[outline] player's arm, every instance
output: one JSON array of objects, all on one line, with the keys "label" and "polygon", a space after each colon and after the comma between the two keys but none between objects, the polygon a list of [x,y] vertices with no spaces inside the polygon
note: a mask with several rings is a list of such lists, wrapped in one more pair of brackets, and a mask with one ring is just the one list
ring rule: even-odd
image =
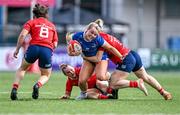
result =
[{"label": "player's arm", "polygon": [[68,79],[66,83],[66,87],[65,94],[60,98],[63,99],[69,99],[71,94],[72,88],[73,87],[72,82]]},{"label": "player's arm", "polygon": [[87,57],[83,55],[82,54],[83,59],[87,60],[91,62],[96,62],[94,63],[101,61],[102,57],[102,56],[104,52],[103,50],[98,50],[97,54],[95,56]]},{"label": "player's arm", "polygon": [[65,95],[62,96],[61,99],[69,99],[70,97],[70,95],[71,93],[67,91],[66,90]]},{"label": "player's arm", "polygon": [[69,44],[69,41],[73,39],[72,38],[74,34],[75,33],[69,32],[67,32],[66,35],[66,43]]},{"label": "player's arm", "polygon": [[123,59],[123,57],[121,53],[115,48],[109,44],[109,43],[105,41],[103,45],[102,46],[103,48],[112,53],[121,59]]},{"label": "player's arm", "polygon": [[23,29],[20,34],[18,38],[16,49],[13,55],[16,59],[17,57],[17,56],[19,52],[19,50],[23,44],[25,37],[28,35],[29,31],[25,29]]},{"label": "player's arm", "polygon": [[57,31],[55,29],[53,40],[53,45],[55,49],[58,45],[58,38]]},{"label": "player's arm", "polygon": [[72,47],[73,46],[69,45],[70,40],[72,40],[72,38],[74,34],[75,33],[67,32],[66,34],[66,38],[67,48],[67,52],[69,56],[75,56],[80,55],[75,53],[77,52],[74,52]]}]

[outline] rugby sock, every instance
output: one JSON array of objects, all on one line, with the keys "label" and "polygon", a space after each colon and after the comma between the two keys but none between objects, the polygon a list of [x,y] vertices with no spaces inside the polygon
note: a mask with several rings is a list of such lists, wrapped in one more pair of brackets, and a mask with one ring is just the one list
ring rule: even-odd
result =
[{"label": "rugby sock", "polygon": [[42,87],[42,83],[40,82],[37,83],[37,84],[39,88]]},{"label": "rugby sock", "polygon": [[13,88],[18,89],[19,85],[20,84],[13,84]]},{"label": "rugby sock", "polygon": [[98,99],[108,99],[108,96],[100,94],[98,95]]},{"label": "rugby sock", "polygon": [[44,84],[48,82],[49,78],[50,77],[45,76],[41,76],[39,80],[38,79],[38,84],[39,88],[43,86]]},{"label": "rugby sock", "polygon": [[114,90],[112,88],[108,87],[106,92],[110,94],[112,94],[112,90]]},{"label": "rugby sock", "polygon": [[157,91],[162,95],[163,95],[164,90],[165,89],[161,88]]},{"label": "rugby sock", "polygon": [[130,81],[129,86],[129,87],[133,88],[137,88],[138,86],[138,82],[136,81]]}]

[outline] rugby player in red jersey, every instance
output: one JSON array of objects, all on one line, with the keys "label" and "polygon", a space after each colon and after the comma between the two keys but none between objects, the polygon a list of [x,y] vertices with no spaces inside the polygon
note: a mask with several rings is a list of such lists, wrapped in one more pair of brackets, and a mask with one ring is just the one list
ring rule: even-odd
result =
[{"label": "rugby player in red jersey", "polygon": [[[94,99],[116,99],[111,95],[105,95],[107,94],[106,90],[107,92],[108,85],[108,81],[103,81],[97,80],[96,76],[94,73],[92,76],[88,78],[87,83],[88,88],[87,91],[87,98]],[[81,67],[73,67],[67,64],[61,64],[60,67],[61,71],[62,69],[63,74],[67,76],[66,87],[65,91],[65,95],[62,96],[61,99],[68,99],[70,98],[73,86],[78,86],[79,75],[80,73]],[[109,78],[110,74],[109,72],[108,72],[106,74]]]},{"label": "rugby player in red jersey", "polygon": [[24,41],[24,38],[29,34],[30,34],[32,39],[30,41],[29,46],[25,54],[20,67],[16,72],[12,90],[11,92],[11,96],[10,96],[12,100],[16,100],[18,99],[17,95],[17,91],[20,84],[20,81],[23,79],[26,72],[29,66],[30,67],[37,59],[39,60],[38,65],[39,65],[41,74],[39,80],[38,80],[33,87],[32,98],[34,99],[38,99],[39,93],[39,88],[43,86],[49,79],[51,74],[52,68],[51,59],[53,50],[57,47],[58,42],[58,38],[56,29],[54,25],[54,24],[49,21],[48,20],[48,7],[44,5],[40,4],[36,4],[33,9],[33,19],[28,21],[24,24],[23,28],[18,38],[16,49],[14,53],[14,57],[17,58],[20,49]]},{"label": "rugby player in red jersey", "polygon": [[[116,89],[128,87],[137,87],[137,83],[136,82],[132,82],[126,79],[131,71],[139,78],[144,80],[147,83],[154,88],[163,96],[165,100],[169,100],[173,98],[172,97],[171,93],[167,92],[160,84],[155,78],[148,74],[143,66],[140,56],[134,51],[127,49],[129,48],[124,47],[122,43],[119,40],[112,36],[106,33],[102,32],[103,21],[98,19],[94,22],[97,23],[96,28],[98,28],[100,32],[99,34],[103,37],[106,41],[107,42],[114,47],[122,54],[123,58],[123,59],[118,58],[117,56],[108,51],[104,51],[109,53],[108,54],[109,59],[113,61],[117,66],[116,70],[111,74],[110,86],[112,89]],[[144,92],[147,96],[147,92],[145,89]]]}]

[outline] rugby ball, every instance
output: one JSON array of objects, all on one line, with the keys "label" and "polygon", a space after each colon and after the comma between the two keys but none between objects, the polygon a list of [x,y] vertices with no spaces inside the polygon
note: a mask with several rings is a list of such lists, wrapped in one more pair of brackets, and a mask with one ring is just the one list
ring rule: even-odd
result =
[{"label": "rugby ball", "polygon": [[80,53],[82,52],[82,48],[79,42],[75,40],[70,40],[69,44],[71,47],[73,51],[73,52]]}]

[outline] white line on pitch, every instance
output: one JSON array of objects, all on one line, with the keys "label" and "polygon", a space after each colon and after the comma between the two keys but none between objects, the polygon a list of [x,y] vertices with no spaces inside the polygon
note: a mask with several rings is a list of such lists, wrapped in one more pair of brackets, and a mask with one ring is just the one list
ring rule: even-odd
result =
[{"label": "white line on pitch", "polygon": [[[65,114],[51,113],[14,113],[16,114],[12,113],[6,113],[8,114],[4,113],[5,114],[0,113],[0,115],[119,115],[119,114],[113,113],[99,114],[90,114],[85,113],[83,114],[84,113],[77,114],[79,113],[75,114]],[[140,113],[141,114],[137,113],[139,114],[120,114],[122,115],[180,115],[178,114],[172,114],[158,113],[142,114]]]},{"label": "white line on pitch", "polygon": [[[54,94],[51,92],[39,92],[42,94]],[[20,92],[22,91],[18,92],[18,93],[25,94],[29,94],[33,92]],[[11,92],[0,92],[0,94],[9,94]]]}]

